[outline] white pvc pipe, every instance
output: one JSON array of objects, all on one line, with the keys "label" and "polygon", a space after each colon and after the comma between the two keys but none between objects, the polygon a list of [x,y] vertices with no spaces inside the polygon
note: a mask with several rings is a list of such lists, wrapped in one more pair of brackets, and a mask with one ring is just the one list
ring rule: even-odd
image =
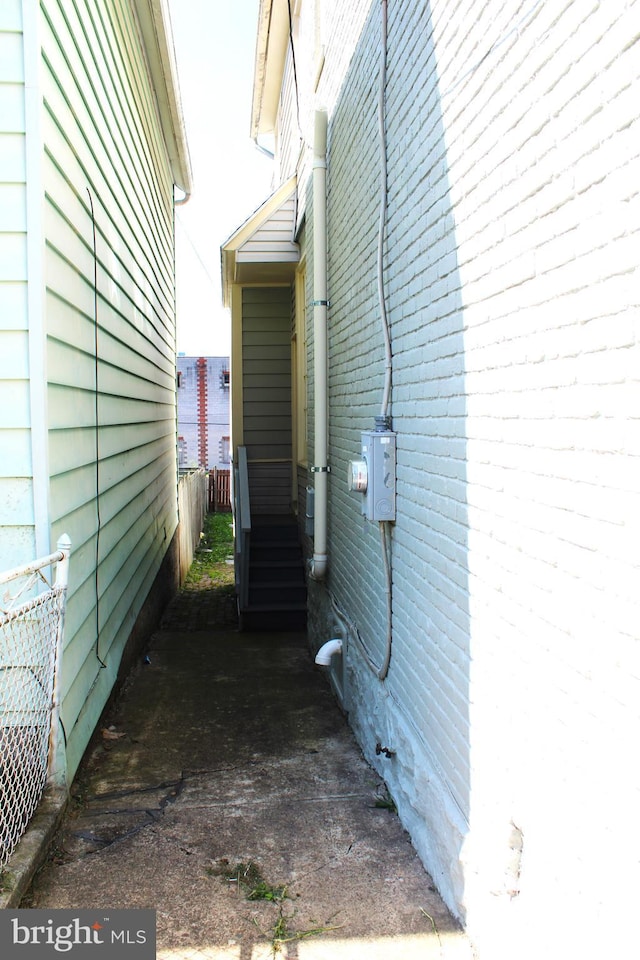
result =
[{"label": "white pvc pipe", "polygon": [[340,638],[336,638],[324,643],[317,653],[315,659],[315,664],[326,666],[330,665],[332,657],[336,654],[342,653],[342,641]]},{"label": "white pvc pipe", "polygon": [[309,575],[315,580],[324,580],[327,570],[328,459],[328,439],[327,302],[327,246],[326,223],[326,168],[327,112],[320,108],[315,114],[314,149],[313,162],[313,307],[314,355],[314,463],[313,467],[315,492],[314,533],[314,552]]},{"label": "white pvc pipe", "polygon": [[[387,0],[381,0],[381,29],[378,112],[380,159],[380,207],[378,241],[378,259],[377,264],[379,303],[385,352],[385,373],[381,417],[389,421],[391,395],[392,357],[389,323],[386,307],[384,284],[384,240],[387,212],[388,197],[387,180],[387,150],[385,125],[386,103],[388,24]],[[381,548],[385,572],[387,624],[384,661],[375,674],[381,681],[385,680],[389,672],[392,644],[392,577],[389,553],[390,545],[390,534],[389,525],[385,520],[379,523],[381,538]]]},{"label": "white pvc pipe", "polygon": [[380,155],[380,206],[378,236],[377,277],[379,305],[385,352],[385,372],[381,416],[387,419],[389,412],[391,391],[392,357],[389,323],[387,314],[384,284],[384,240],[388,201],[387,182],[387,157],[385,123],[386,68],[387,54],[387,0],[381,0],[381,30],[378,116]]}]

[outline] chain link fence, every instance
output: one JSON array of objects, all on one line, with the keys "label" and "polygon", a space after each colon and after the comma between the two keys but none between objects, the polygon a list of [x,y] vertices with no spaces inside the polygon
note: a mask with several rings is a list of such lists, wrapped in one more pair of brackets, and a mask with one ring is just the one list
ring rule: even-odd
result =
[{"label": "chain link fence", "polygon": [[60,540],[56,553],[35,562],[0,575],[0,868],[5,866],[32,817],[41,798],[53,763],[59,719],[58,679],[61,654],[70,544],[67,537]]}]

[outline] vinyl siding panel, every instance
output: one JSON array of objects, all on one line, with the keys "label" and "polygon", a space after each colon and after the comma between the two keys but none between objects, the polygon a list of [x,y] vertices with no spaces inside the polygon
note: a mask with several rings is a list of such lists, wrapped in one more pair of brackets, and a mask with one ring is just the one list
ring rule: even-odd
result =
[{"label": "vinyl siding panel", "polygon": [[7,330],[27,330],[27,290],[26,283],[10,279],[0,281],[0,332]]},{"label": "vinyl siding panel", "polygon": [[[277,156],[280,180],[283,181],[296,171],[296,163],[299,150],[298,119],[299,115],[296,106],[296,94],[290,45],[287,50],[285,64],[277,121],[277,141],[278,145]],[[299,50],[298,38],[294,38],[297,50]]]},{"label": "vinyl siding panel", "polygon": [[299,262],[299,249],[293,239],[295,224],[296,198],[294,194],[285,201],[272,215],[266,222],[259,227],[251,237],[242,244],[236,255],[237,262]]},{"label": "vinyl siding panel", "polygon": [[27,258],[25,80],[21,10],[20,4],[15,0],[4,4],[0,10],[0,453],[0,569],[4,570],[32,558],[34,546],[34,521],[29,389],[29,344],[27,330]]},{"label": "vinyl siding panel", "polygon": [[8,232],[0,235],[0,283],[9,283],[18,281],[25,282],[27,277],[26,256],[26,238],[24,234]]},{"label": "vinyl siding panel", "polygon": [[269,288],[244,288],[243,293],[243,322],[242,345],[243,367],[243,421],[244,443],[247,448],[252,513],[284,513],[290,510],[292,440],[291,425],[291,292],[289,287]]},{"label": "vinyl siding panel", "polygon": [[[25,175],[26,158],[25,153],[25,134],[8,131],[0,131],[0,143],[2,147],[0,151],[0,183],[5,184],[22,183]],[[3,90],[0,82],[0,91]],[[0,101],[3,94],[0,92]]]},{"label": "vinyl siding panel", "polygon": [[0,184],[0,230],[5,234],[21,234],[26,232],[26,184]]},{"label": "vinyl siding panel", "polygon": [[66,531],[74,543],[63,676],[63,712],[70,773],[75,769],[115,679],[125,643],[176,528],[175,358],[173,247],[173,181],[133,13],[125,0],[80,0],[75,4],[45,0],[42,5],[44,108],[43,114],[45,203],[47,348],[51,517],[54,537]]}]

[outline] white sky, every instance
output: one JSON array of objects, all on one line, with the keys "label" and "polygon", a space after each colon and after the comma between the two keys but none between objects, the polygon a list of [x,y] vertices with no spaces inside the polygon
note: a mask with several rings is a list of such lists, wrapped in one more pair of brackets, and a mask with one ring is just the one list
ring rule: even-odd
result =
[{"label": "white sky", "polygon": [[187,205],[176,207],[176,262],[178,351],[191,356],[227,356],[230,352],[229,315],[221,306],[220,246],[267,197],[271,191],[272,163],[255,148],[250,138],[250,121],[258,0],[169,0],[182,104],[193,174],[193,194]]}]

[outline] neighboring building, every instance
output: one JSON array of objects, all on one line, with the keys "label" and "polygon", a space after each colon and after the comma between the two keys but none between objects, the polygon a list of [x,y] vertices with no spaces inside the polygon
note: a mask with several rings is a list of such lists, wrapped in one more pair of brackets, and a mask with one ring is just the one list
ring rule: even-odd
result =
[{"label": "neighboring building", "polygon": [[179,354],[177,361],[178,445],[179,465],[182,470],[198,466],[209,470],[230,468],[230,435],[229,422],[230,370],[228,357],[187,357]]},{"label": "neighboring building", "polygon": [[[233,458],[263,471],[287,464],[282,480],[303,535],[314,514],[308,614],[312,646],[343,637],[329,674],[368,759],[384,777],[416,848],[449,906],[464,923],[483,959],[630,956],[635,892],[640,884],[637,819],[640,661],[638,418],[640,414],[638,280],[640,135],[638,5],[570,2],[366,0],[328,2],[261,0],[255,66],[252,136],[276,144],[276,193],[223,247],[224,296],[232,311]],[[278,429],[247,416],[280,402]],[[364,458],[370,465],[367,496],[350,487],[360,485]],[[272,243],[282,222],[289,224],[280,247]],[[253,369],[251,349],[269,369]]]},{"label": "neighboring building", "polygon": [[190,191],[190,168],[181,115],[167,5],[149,0],[82,0],[78,2],[17,0],[0,5],[0,476],[0,568],[7,569],[50,553],[62,533],[70,535],[72,547],[62,678],[62,713],[68,778],[72,778],[116,679],[129,641],[157,616],[176,578],[177,478],[175,421],[174,185],[179,196]]}]

